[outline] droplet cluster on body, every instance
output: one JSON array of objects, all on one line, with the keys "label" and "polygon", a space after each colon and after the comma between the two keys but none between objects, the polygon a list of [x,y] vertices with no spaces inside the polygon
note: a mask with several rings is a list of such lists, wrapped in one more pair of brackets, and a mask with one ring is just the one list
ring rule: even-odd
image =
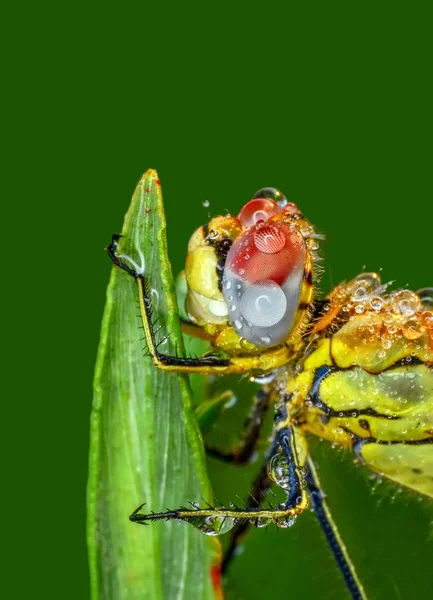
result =
[{"label": "droplet cluster on body", "polygon": [[387,292],[388,284],[382,285],[379,275],[375,273],[363,273],[353,280],[348,286],[350,297],[343,307],[343,311],[352,315],[365,315],[369,313],[381,315],[380,328],[372,319],[371,332],[375,339],[380,338],[381,348],[378,352],[380,358],[384,358],[387,350],[391,349],[394,341],[404,339],[409,341],[418,340],[433,330],[433,288],[425,288],[415,293],[407,289]]}]

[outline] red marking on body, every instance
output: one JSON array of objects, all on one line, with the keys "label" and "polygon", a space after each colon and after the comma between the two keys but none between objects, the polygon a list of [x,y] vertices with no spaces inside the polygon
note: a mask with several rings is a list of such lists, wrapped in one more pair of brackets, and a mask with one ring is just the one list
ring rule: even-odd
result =
[{"label": "red marking on body", "polygon": [[250,201],[244,205],[239,214],[238,218],[243,227],[249,227],[254,225],[261,221],[265,221],[271,217],[281,212],[281,208],[276,203],[269,199],[259,198]]},{"label": "red marking on body", "polygon": [[216,600],[222,600],[223,598],[221,578],[221,565],[220,563],[212,565],[210,569],[210,576],[213,588],[215,592],[215,596]]},{"label": "red marking on body", "polygon": [[146,189],[146,193],[150,193],[150,188],[149,185]]},{"label": "red marking on body", "polygon": [[255,283],[265,280],[271,280],[282,286],[292,272],[302,266],[305,254],[305,243],[301,234],[296,230],[292,230],[283,222],[275,221],[267,224],[259,224],[244,231],[234,242],[228,254],[226,265],[236,276],[251,283]]},{"label": "red marking on body", "polygon": [[160,180],[158,179],[157,178],[156,183],[159,187],[160,185]]}]

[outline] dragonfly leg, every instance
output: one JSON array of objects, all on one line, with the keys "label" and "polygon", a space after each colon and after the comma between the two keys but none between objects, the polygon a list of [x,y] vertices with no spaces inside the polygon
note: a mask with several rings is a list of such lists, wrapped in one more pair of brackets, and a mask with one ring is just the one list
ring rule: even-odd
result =
[{"label": "dragonfly leg", "polygon": [[276,446],[281,448],[281,453],[286,460],[287,468],[284,473],[284,479],[278,482],[287,492],[287,498],[285,502],[276,506],[265,507],[260,504],[243,508],[235,506],[223,506],[213,507],[209,505],[203,508],[194,506],[190,509],[183,507],[165,512],[144,514],[140,513],[141,506],[129,517],[131,521],[141,523],[160,520],[183,520],[204,531],[210,522],[227,523],[230,519],[234,525],[242,521],[247,521],[254,525],[265,523],[273,523],[280,527],[286,528],[292,524],[295,518],[309,507],[309,497],[305,487],[304,477],[297,461],[297,453],[295,447],[295,435],[290,427],[281,427],[277,432]]},{"label": "dragonfly leg", "polygon": [[190,373],[213,374],[247,373],[251,371],[268,371],[287,362],[291,355],[291,350],[285,346],[277,353],[272,348],[268,354],[264,353],[256,355],[239,356],[230,358],[222,358],[218,356],[207,354],[198,358],[191,358],[168,355],[159,352],[152,320],[152,299],[150,283],[144,272],[144,267],[140,267],[130,258],[117,253],[120,234],[113,234],[111,244],[106,247],[106,251],[114,264],[136,280],[140,311],[148,351],[155,366],[161,370]]}]

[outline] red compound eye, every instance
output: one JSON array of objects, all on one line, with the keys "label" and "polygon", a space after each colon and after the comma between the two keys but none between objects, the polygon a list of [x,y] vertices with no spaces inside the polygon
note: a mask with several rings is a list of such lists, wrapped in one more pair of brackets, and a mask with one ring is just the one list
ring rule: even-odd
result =
[{"label": "red compound eye", "polygon": [[235,239],[228,253],[223,273],[222,290],[228,309],[228,318],[238,335],[258,346],[269,347],[277,344],[286,339],[295,321],[302,284],[307,251],[303,237],[298,231],[282,221],[272,220],[248,227]]},{"label": "red compound eye", "polygon": [[281,212],[282,209],[276,203],[269,199],[261,198],[257,198],[248,202],[241,210],[238,216],[238,218],[244,228],[249,227],[262,221],[266,221],[271,217]]},{"label": "red compound eye", "polygon": [[305,252],[305,243],[300,233],[295,230],[291,230],[288,226],[280,222],[274,222],[267,224],[259,224],[244,231],[234,242],[228,254],[225,270],[251,283],[263,280],[272,280],[282,286],[293,270],[303,267]]}]

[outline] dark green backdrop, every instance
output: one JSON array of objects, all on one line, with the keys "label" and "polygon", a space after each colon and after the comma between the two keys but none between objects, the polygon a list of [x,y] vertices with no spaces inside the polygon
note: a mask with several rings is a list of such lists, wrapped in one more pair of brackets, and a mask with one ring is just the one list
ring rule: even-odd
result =
[{"label": "dark green backdrop", "polygon": [[[18,312],[17,321],[6,312],[6,330],[11,329],[9,387],[6,404],[14,411],[4,421],[5,455],[18,458],[15,465],[6,467],[7,506],[2,517],[12,525],[11,557],[17,571],[9,597],[88,598],[85,534],[85,495],[92,375],[110,265],[102,250],[113,231],[119,231],[134,187],[142,172],[151,166],[159,170],[167,211],[170,251],[175,272],[182,268],[188,237],[208,216],[226,208],[235,213],[262,185],[277,185],[326,235],[324,288],[362,270],[383,270],[383,278],[415,288],[432,284],[431,69],[428,20],[421,5],[338,3],[305,4],[302,10],[286,5],[180,4],[50,4],[19,8],[6,28],[11,37],[5,49],[8,104],[5,113],[12,181],[3,202],[19,211],[4,227],[12,237],[4,257],[7,295]],[[26,273],[23,290],[15,295],[14,275],[21,284]]]}]

